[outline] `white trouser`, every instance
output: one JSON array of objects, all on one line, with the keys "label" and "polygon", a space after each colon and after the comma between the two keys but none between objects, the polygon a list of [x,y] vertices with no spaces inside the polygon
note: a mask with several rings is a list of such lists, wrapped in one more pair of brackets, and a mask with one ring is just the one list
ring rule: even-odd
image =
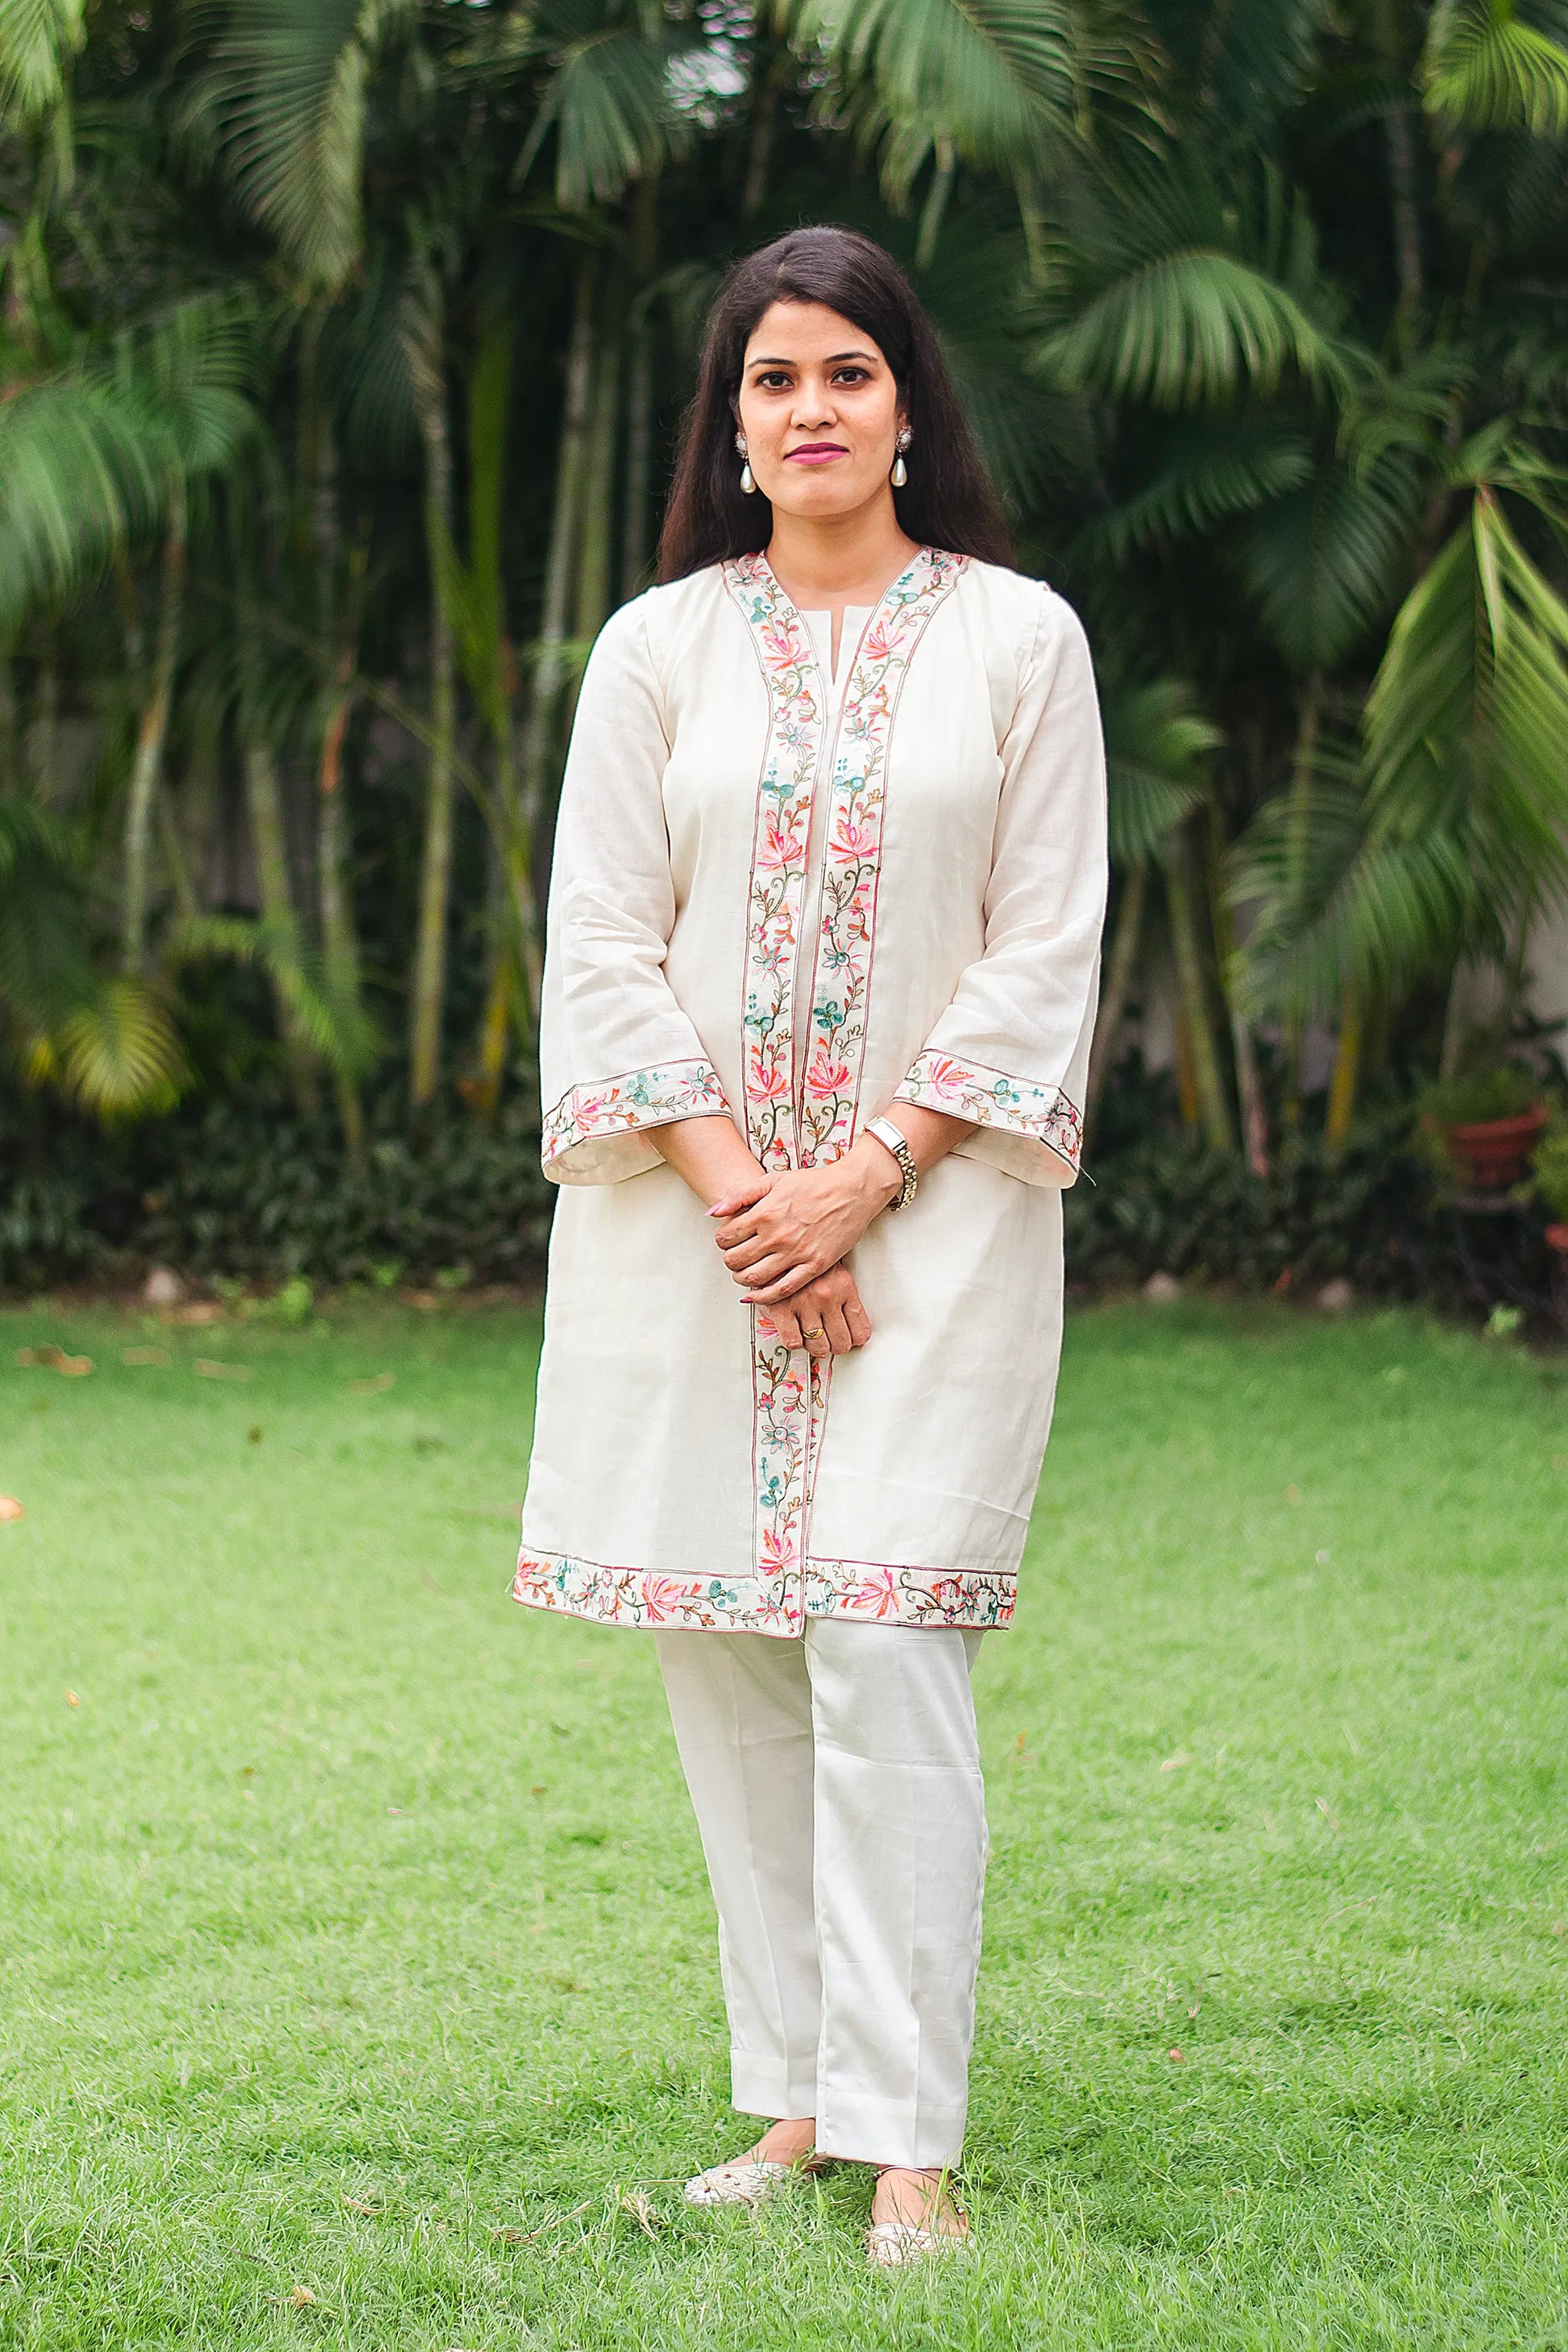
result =
[{"label": "white trouser", "polygon": [[986,1843],[984,1790],[969,1675],[982,1636],[976,1632],[810,1618],[803,1639],[677,1630],[655,1637],[676,1737],[700,1829],[719,1917],[722,1979],[731,2039],[732,2100],[739,2110],[769,2117],[816,2117],[818,2149],[843,2158],[922,2168],[956,2161],[964,2130]]}]

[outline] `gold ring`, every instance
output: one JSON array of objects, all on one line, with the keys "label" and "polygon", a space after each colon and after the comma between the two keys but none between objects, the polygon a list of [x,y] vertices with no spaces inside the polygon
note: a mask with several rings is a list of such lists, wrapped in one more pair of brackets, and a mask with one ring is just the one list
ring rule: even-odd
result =
[{"label": "gold ring", "polygon": [[824,1336],[823,1328],[818,1326],[803,1330],[803,1339],[808,1340]]}]

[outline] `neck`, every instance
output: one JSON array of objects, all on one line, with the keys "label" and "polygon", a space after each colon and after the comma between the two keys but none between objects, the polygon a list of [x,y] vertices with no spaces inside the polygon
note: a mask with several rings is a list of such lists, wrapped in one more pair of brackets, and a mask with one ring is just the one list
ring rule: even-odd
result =
[{"label": "neck", "polygon": [[873,583],[879,594],[903,571],[918,549],[899,525],[889,488],[868,507],[835,517],[794,517],[775,508],[767,557],[773,570],[798,604],[803,598],[823,604],[860,601]]}]

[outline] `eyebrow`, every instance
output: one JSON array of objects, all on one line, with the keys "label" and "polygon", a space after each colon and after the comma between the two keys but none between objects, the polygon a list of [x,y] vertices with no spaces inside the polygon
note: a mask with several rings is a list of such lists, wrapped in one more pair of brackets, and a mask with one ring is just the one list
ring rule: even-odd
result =
[{"label": "eyebrow", "polygon": [[[830,355],[824,363],[829,365],[837,364],[849,360],[871,360],[875,354],[865,351],[855,350]],[[795,360],[777,357],[758,356],[746,362],[747,366],[792,366],[799,363]]]}]

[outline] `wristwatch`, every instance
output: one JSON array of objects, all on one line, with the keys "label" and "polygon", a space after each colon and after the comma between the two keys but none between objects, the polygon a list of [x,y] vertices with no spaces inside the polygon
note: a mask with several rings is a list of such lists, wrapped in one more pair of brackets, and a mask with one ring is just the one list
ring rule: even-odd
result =
[{"label": "wristwatch", "polygon": [[919,1172],[907,1139],[898,1128],[886,1118],[879,1117],[867,1121],[866,1132],[876,1137],[893,1156],[901,1172],[902,1185],[899,1196],[888,1203],[889,1213],[896,1213],[908,1205],[918,1189]]}]

